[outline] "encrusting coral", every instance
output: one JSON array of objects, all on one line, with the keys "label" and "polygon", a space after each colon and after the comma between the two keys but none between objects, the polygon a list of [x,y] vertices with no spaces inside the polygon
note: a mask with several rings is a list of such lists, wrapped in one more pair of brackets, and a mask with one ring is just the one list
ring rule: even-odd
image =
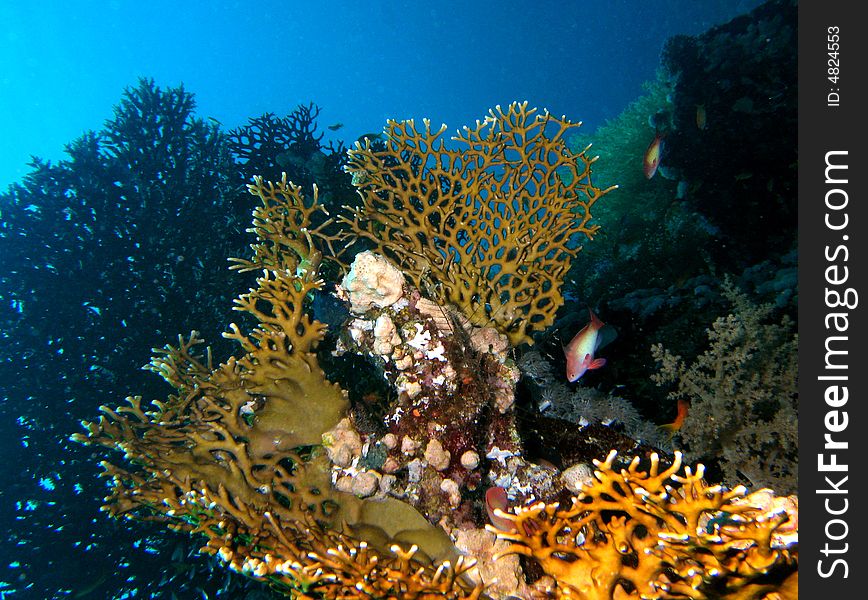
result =
[{"label": "encrusting coral", "polygon": [[434,132],[427,118],[420,132],[412,120],[387,122],[385,150],[367,140],[349,151],[349,169],[365,205],[353,211],[352,218],[343,218],[356,234],[372,242],[377,252],[394,261],[419,289],[433,296],[440,304],[455,304],[475,326],[495,326],[515,345],[532,341],[531,334],[549,327],[563,301],[561,290],[563,277],[580,248],[582,238],[591,240],[598,227],[590,223],[593,204],[610,189],[600,190],[591,183],[591,159],[585,150],[574,154],[567,147],[563,136],[571,129],[582,125],[528,108],[526,103],[511,103],[505,110],[498,106],[472,128],[465,127],[454,139],[459,148],[447,148],[443,139],[446,124]]},{"label": "encrusting coral", "polygon": [[[395,393],[384,403],[383,433],[368,432],[366,445],[352,424],[342,424],[330,433],[327,448],[338,469],[338,486],[345,485],[355,493],[369,497],[375,490],[360,487],[365,478],[376,477],[388,492],[415,506],[451,534],[473,523],[475,492],[484,484],[484,477],[525,497],[551,493],[551,478],[530,483],[523,476],[536,467],[523,457],[513,406],[519,370],[509,358],[507,337],[491,328],[474,327],[457,311],[439,306],[406,281],[399,269],[384,257],[368,251],[359,253],[336,293],[350,305],[350,318],[336,348],[337,354],[351,353],[368,357]],[[481,457],[496,456],[501,460],[482,463]]]},{"label": "encrusting coral", "polygon": [[681,452],[676,453],[672,466],[661,470],[659,456],[652,455],[649,470],[641,470],[638,456],[620,473],[613,466],[617,453],[613,450],[604,461],[595,461],[594,479],[585,483],[569,508],[563,509],[557,504],[538,503],[511,514],[497,511],[499,516],[514,523],[512,531],[496,531],[499,538],[514,542],[504,553],[517,553],[535,558],[557,582],[559,595],[583,600],[707,598],[783,600],[797,597],[797,554],[793,532],[798,526],[798,507],[795,498],[776,498],[766,489],[747,495],[743,485],[731,490],[704,482],[702,464],[694,470],[688,467],[681,476]]}]

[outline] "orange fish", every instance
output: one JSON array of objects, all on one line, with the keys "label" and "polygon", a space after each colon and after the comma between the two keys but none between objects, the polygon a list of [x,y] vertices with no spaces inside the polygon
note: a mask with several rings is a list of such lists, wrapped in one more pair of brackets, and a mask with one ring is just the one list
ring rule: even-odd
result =
[{"label": "orange fish", "polygon": [[601,358],[594,358],[594,354],[600,346],[602,340],[600,332],[604,325],[589,308],[590,322],[581,330],[575,336],[564,349],[566,360],[566,374],[568,381],[575,382],[588,370],[598,369],[605,365],[607,359]]},{"label": "orange fish", "polygon": [[679,399],[677,403],[677,414],[675,419],[672,423],[660,425],[660,428],[668,431],[671,438],[681,428],[688,413],[688,409],[690,405],[688,401],[684,399]]},{"label": "orange fish", "polygon": [[705,106],[704,104],[696,104],[696,114],[695,119],[697,128],[703,131],[706,127],[706,122],[707,118]]},{"label": "orange fish", "polygon": [[654,139],[649,146],[644,156],[643,165],[644,174],[647,179],[651,179],[656,172],[660,162],[662,147],[662,137],[660,133],[657,133]]}]

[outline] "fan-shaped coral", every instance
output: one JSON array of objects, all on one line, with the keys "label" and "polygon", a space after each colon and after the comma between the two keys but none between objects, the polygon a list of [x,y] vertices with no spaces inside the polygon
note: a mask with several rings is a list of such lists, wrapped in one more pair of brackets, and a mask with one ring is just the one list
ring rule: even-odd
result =
[{"label": "fan-shaped coral", "polygon": [[435,131],[426,119],[420,132],[413,121],[389,121],[385,131],[387,139],[385,150],[368,142],[351,149],[349,169],[365,203],[346,221],[357,234],[372,241],[377,251],[397,263],[417,287],[434,295],[439,301],[456,305],[474,325],[495,327],[507,335],[512,343],[532,342],[531,334],[550,326],[563,300],[561,289],[563,278],[584,239],[591,240],[598,227],[591,224],[593,204],[609,190],[598,190],[591,182],[592,159],[585,150],[574,154],[565,146],[564,135],[579,124],[528,108],[526,103],[511,103],[505,110],[498,106],[472,128],[465,127],[454,139],[460,147],[448,149],[443,139],[446,125]]}]

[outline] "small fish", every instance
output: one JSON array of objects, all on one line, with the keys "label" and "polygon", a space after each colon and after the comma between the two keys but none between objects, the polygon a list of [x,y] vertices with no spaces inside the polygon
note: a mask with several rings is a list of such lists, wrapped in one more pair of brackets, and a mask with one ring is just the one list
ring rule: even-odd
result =
[{"label": "small fish", "polygon": [[97,579],[85,587],[78,590],[71,597],[77,599],[83,598],[89,595],[96,590],[106,582],[109,576],[108,572],[105,572]]},{"label": "small fish", "polygon": [[696,112],[695,119],[696,125],[699,130],[703,130],[706,128],[707,118],[705,106],[704,104],[696,104]]},{"label": "small fish", "polygon": [[706,525],[706,531],[709,535],[713,534],[722,527],[729,526],[733,526],[738,527],[744,523],[738,517],[734,518],[732,516],[725,513],[721,513],[710,519]]},{"label": "small fish", "polygon": [[356,143],[363,145],[366,138],[371,142],[378,141],[385,141],[386,137],[383,133],[379,133],[369,132],[370,133],[365,133],[358,137]]},{"label": "small fish", "polygon": [[672,423],[660,425],[659,427],[664,430],[669,432],[670,438],[675,435],[676,432],[680,430],[687,415],[690,404],[686,399],[679,399],[677,403],[677,414],[675,419]]},{"label": "small fish", "polygon": [[588,370],[598,369],[605,365],[607,359],[601,358],[594,358],[594,354],[599,348],[603,340],[599,333],[605,326],[589,308],[590,321],[583,329],[579,331],[564,349],[566,360],[566,374],[568,381],[575,382]]},{"label": "small fish", "polygon": [[660,162],[662,147],[662,137],[660,133],[657,133],[645,153],[643,163],[643,168],[646,179],[651,179],[656,172]]},{"label": "small fish", "polygon": [[328,129],[332,131],[336,131],[342,128],[344,124],[339,122],[328,126]]},{"label": "small fish", "polygon": [[513,521],[495,513],[496,509],[505,513],[508,507],[508,500],[506,490],[502,487],[495,486],[488,489],[485,494],[485,504],[488,517],[492,525],[501,531],[510,532],[515,530],[515,525]]}]

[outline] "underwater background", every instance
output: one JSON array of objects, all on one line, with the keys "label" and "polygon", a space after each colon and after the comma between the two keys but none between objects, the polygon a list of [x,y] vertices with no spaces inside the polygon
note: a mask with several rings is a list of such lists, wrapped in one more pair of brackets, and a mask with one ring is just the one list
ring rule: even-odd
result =
[{"label": "underwater background", "polygon": [[[303,225],[329,248],[355,243],[348,253],[377,249],[398,264],[419,295],[459,305],[460,285],[442,287],[399,248],[389,247],[370,212],[404,209],[378,204],[401,175],[377,177],[423,146],[423,118],[448,125],[446,138],[487,118],[515,132],[532,106],[582,127],[565,126],[552,146],[576,163],[547,173],[572,203],[538,190],[537,214],[594,215],[562,240],[530,227],[546,244],[539,265],[553,284],[520,271],[547,303],[500,291],[464,316],[478,328],[493,323],[506,340],[502,361],[471,363],[470,341],[447,339],[442,346],[457,382],[452,394],[480,404],[478,414],[435,412],[432,417],[488,423],[474,440],[445,436],[437,446],[395,449],[390,438],[437,438],[436,429],[387,421],[406,399],[451,376],[437,369],[414,381],[383,377],[382,366],[404,358],[364,341],[366,328],[332,293],[284,294],[293,315],[302,306],[330,329],[320,340],[304,329],[295,346],[310,344],[311,370],[345,391],[350,426],[317,414],[304,424],[317,434],[292,443],[297,463],[313,464],[322,433],[332,436],[327,455],[335,469],[352,464],[357,482],[376,472],[380,495],[393,458],[395,497],[410,498],[414,455],[430,488],[412,503],[436,525],[450,506],[462,528],[489,522],[503,530],[484,490],[507,490],[513,507],[533,498],[568,500],[550,481],[617,448],[622,455],[685,452],[685,462],[706,464],[708,481],[791,494],[796,491],[796,2],[662,0],[653,2],[479,2],[167,3],[1,3],[0,132],[0,457],[0,598],[267,598],[302,592],[283,582],[261,583],[227,568],[230,559],[198,553],[207,538],[167,529],[157,504],[137,506],[139,520],[114,519],[99,510],[107,493],[122,505],[133,480],[101,477],[100,460],[121,461],[121,454],[103,450],[128,434],[119,407],[130,394],[150,400],[196,393],[206,385],[193,372],[207,366],[189,332],[209,342],[216,365],[235,352],[244,335],[220,337],[234,321],[245,332],[262,325],[261,296],[232,307],[238,293],[268,287],[255,277],[277,263],[314,270],[334,292],[353,258],[283,262],[263,246],[288,233],[268,228],[280,218],[266,209],[296,196],[249,183],[287,178],[338,217],[353,233],[333,233],[321,215]],[[588,322],[589,307],[613,332],[593,349],[607,361],[569,382],[564,348]],[[789,554],[762,581],[771,591],[794,567]],[[403,334],[419,324],[388,312],[404,345],[421,338]],[[133,465],[152,461],[141,444],[127,447]],[[415,119],[416,139],[405,126],[383,131],[387,120]],[[250,416],[263,409],[264,392],[241,403]],[[529,585],[553,574],[546,573],[522,563]],[[515,380],[487,396],[480,388],[511,377]],[[255,235],[249,231],[252,210],[261,204]],[[209,517],[198,515],[180,527],[204,526]],[[504,458],[526,457],[520,474]],[[344,482],[354,498],[373,494]],[[480,243],[483,252],[498,245],[497,236]],[[488,281],[498,281],[508,268],[500,264]],[[453,249],[459,255],[469,242],[459,236]],[[444,506],[424,499],[442,492]],[[169,436],[166,448],[189,443]],[[575,203],[577,190],[595,201]],[[546,471],[547,483],[529,480]]]}]

